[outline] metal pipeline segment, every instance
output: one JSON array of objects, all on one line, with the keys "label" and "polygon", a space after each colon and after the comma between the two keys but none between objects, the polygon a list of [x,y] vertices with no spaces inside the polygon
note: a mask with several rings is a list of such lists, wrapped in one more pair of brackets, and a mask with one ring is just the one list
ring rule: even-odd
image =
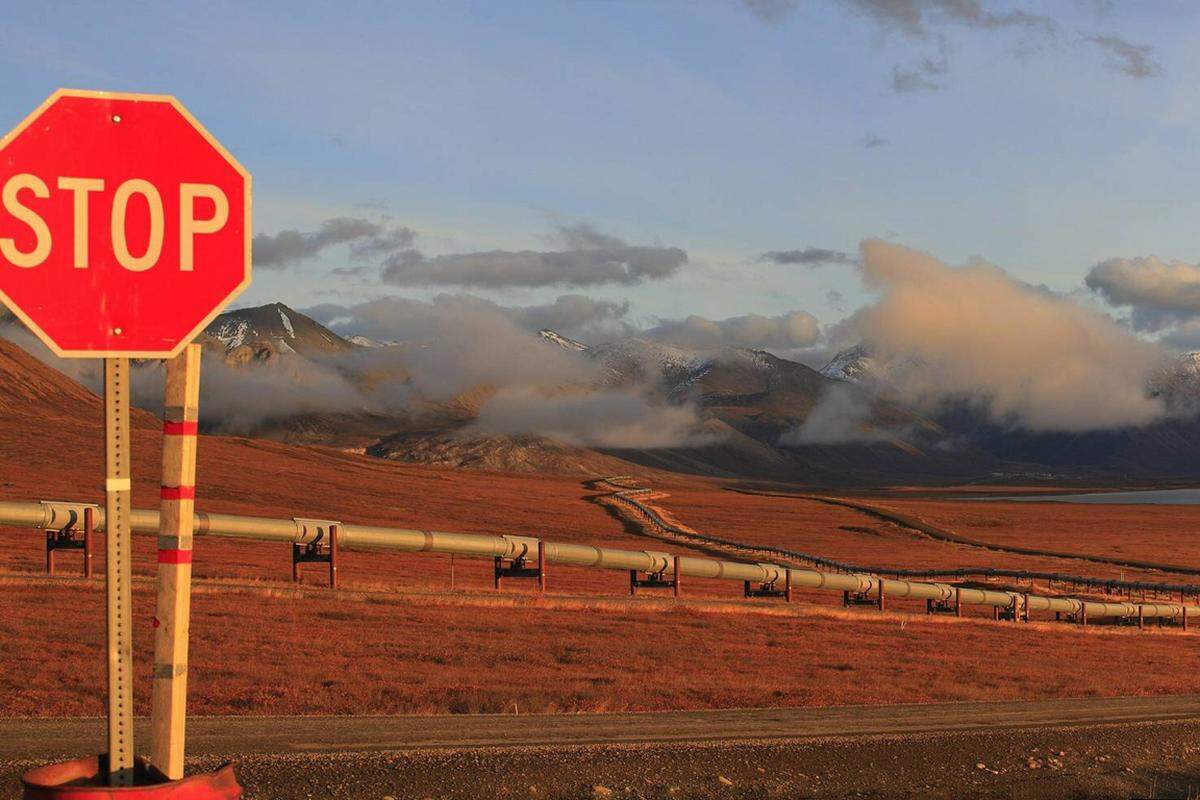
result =
[{"label": "metal pipeline segment", "polygon": [[[887,597],[949,601],[954,599],[956,587],[949,584],[897,580],[859,573],[831,573],[764,563],[735,562],[696,556],[678,556],[656,551],[636,551],[543,541],[545,560],[552,564],[647,572],[666,572],[674,568],[673,559],[678,558],[681,576],[779,584],[789,576],[793,587],[870,593],[878,591],[881,580]],[[526,536],[457,533],[335,523],[339,525],[339,547],[354,549],[450,553],[483,557],[535,559],[538,539]],[[1182,614],[1182,606],[1170,604],[1103,603],[1067,598],[958,587],[961,604],[1010,607],[1027,601],[1030,610],[1059,611],[1075,615],[1086,604],[1088,618],[1136,617],[1140,605],[1143,618],[1175,618]],[[200,535],[305,544],[323,534],[323,523],[310,519],[280,519],[196,512],[195,534]],[[92,506],[95,529],[104,530],[104,508],[84,503],[29,503],[0,501],[0,525],[54,529],[77,521],[80,508]],[[156,534],[159,528],[159,511],[135,508],[130,515],[134,532]],[[1188,606],[1189,616],[1200,613],[1200,606]]]}]

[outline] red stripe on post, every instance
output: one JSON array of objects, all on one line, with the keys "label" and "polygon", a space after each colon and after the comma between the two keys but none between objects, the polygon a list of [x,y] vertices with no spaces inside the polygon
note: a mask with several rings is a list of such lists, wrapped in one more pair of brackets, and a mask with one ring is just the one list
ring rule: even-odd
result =
[{"label": "red stripe on post", "polygon": [[192,563],[192,550],[160,549],[157,552],[157,562],[161,564],[188,564]]},{"label": "red stripe on post", "polygon": [[164,486],[160,490],[160,499],[167,500],[195,499],[195,486],[168,487]]},{"label": "red stripe on post", "polygon": [[179,422],[165,421],[163,428],[164,434],[169,435],[177,435],[182,436],[186,435],[195,436],[198,434],[198,422],[194,421],[185,421]]}]

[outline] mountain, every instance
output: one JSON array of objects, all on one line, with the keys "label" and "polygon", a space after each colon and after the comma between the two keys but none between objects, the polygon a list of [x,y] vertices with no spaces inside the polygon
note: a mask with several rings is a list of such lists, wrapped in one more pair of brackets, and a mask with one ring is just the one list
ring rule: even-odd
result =
[{"label": "mountain", "polygon": [[[103,416],[103,404],[101,398],[73,378],[40,361],[13,342],[0,338],[0,422],[20,419],[41,420],[50,418],[57,422],[83,422],[88,425],[100,426]],[[156,428],[161,426],[150,413],[136,408],[131,411],[131,424],[137,428]],[[99,382],[99,360],[90,360],[97,368],[93,377]],[[52,446],[52,442],[41,442],[40,447]],[[0,426],[0,431],[7,435],[9,430]]]},{"label": "mountain", "polygon": [[853,382],[860,382],[865,377],[874,373],[876,366],[871,350],[866,344],[861,343],[838,353],[818,371],[824,376],[832,379]]},{"label": "mountain", "polygon": [[550,329],[543,329],[539,331],[539,337],[543,340],[553,344],[565,350],[579,352],[587,350],[588,346],[580,342],[565,336],[561,335]]},{"label": "mountain", "polygon": [[257,307],[228,311],[218,316],[205,330],[199,340],[209,350],[223,355],[228,363],[242,363],[267,360],[282,355],[297,354],[309,359],[342,354],[354,349],[355,345],[312,319],[278,302]]}]

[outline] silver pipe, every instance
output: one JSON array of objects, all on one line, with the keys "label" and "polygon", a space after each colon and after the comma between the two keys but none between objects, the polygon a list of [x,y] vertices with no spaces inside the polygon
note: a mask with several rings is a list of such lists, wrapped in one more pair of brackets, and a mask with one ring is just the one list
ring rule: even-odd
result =
[{"label": "silver pipe", "polygon": [[[956,587],[949,584],[886,579],[862,573],[837,573],[787,567],[773,564],[736,562],[697,556],[679,556],[657,551],[637,551],[544,541],[544,557],[551,564],[655,573],[669,572],[678,558],[681,576],[781,584],[789,575],[793,587],[877,594],[881,581],[886,597],[932,600],[946,602],[954,599]],[[510,535],[469,534],[357,525],[313,519],[282,519],[196,512],[195,535],[307,544],[319,538],[331,524],[339,525],[339,546],[349,549],[456,554],[471,556],[536,559],[538,538]],[[1084,606],[1089,619],[1137,617],[1140,605],[1143,618],[1178,618],[1183,612],[1182,605],[1166,604],[1107,603],[970,588],[958,588],[961,604],[1021,608],[1027,602],[1029,610],[1077,614]],[[90,504],[61,502],[36,503],[0,501],[0,525],[36,528],[60,528],[72,521],[79,525],[84,507],[92,507],[95,529],[104,530],[104,508]],[[131,527],[136,533],[158,534],[159,511],[137,508],[131,512]],[[1187,606],[1188,616],[1200,614],[1200,606]]]}]

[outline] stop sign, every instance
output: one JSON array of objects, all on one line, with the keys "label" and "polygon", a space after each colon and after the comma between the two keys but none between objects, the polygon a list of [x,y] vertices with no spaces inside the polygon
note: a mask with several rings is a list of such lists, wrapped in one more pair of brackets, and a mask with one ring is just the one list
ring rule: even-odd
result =
[{"label": "stop sign", "polygon": [[175,355],[250,282],[251,272],[251,176],[173,97],[59,90],[0,141],[0,299],[58,356],[167,358]]}]

